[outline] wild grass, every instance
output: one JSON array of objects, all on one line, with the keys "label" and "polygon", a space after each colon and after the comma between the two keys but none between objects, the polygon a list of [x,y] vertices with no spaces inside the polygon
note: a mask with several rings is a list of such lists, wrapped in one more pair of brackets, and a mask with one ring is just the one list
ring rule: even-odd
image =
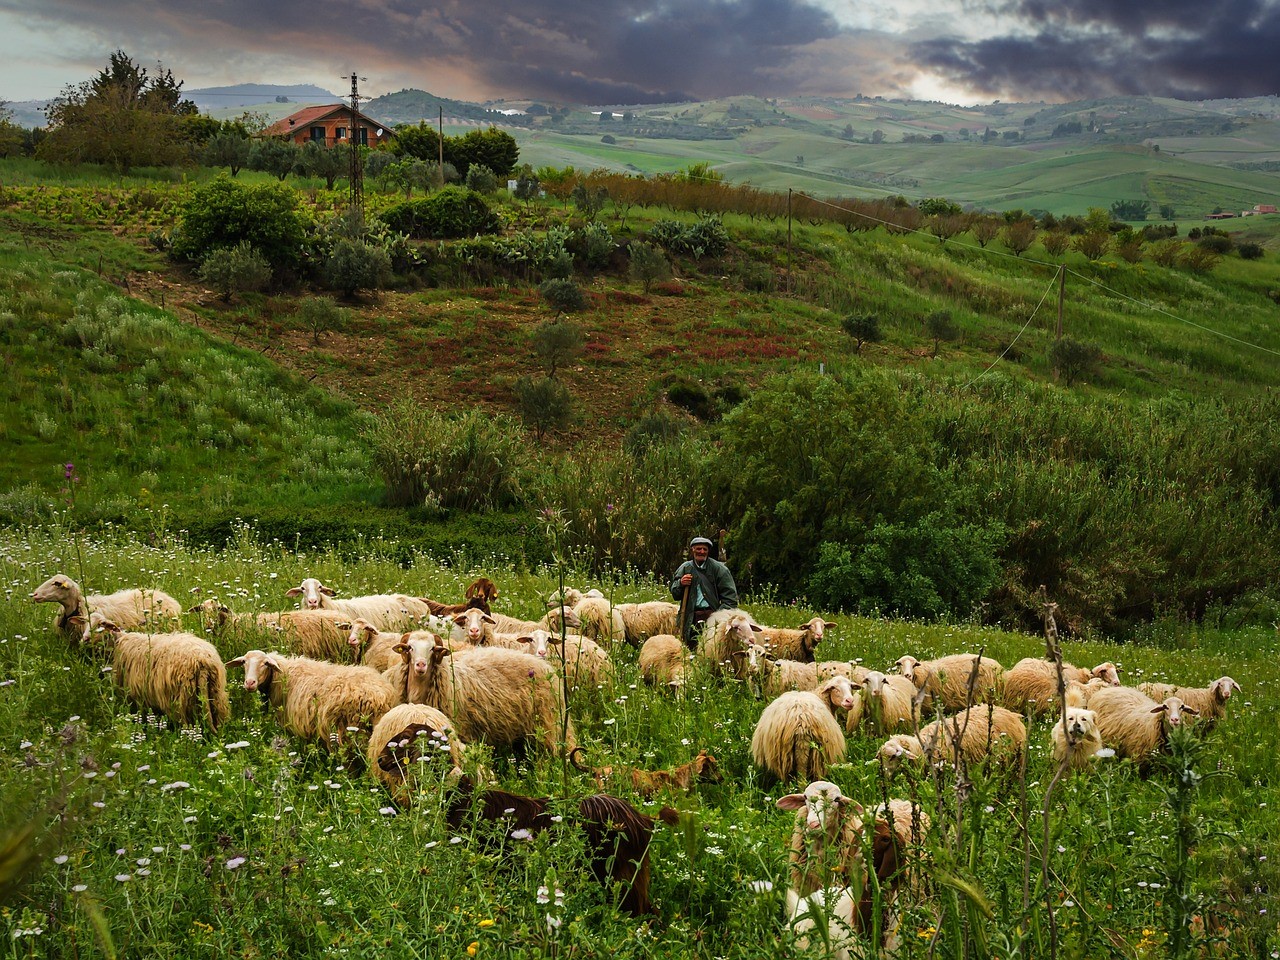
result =
[{"label": "wild grass", "polygon": [[[61,570],[93,590],[151,584],[180,597],[216,596],[238,611],[286,607],[283,592],[306,575],[318,575],[348,595],[389,590],[456,600],[474,574],[496,579],[502,612],[534,617],[562,573],[578,586],[603,585],[626,600],[662,597],[662,585],[640,579],[592,580],[569,569],[516,574],[490,560],[447,568],[422,555],[406,568],[373,554],[352,562],[243,537],[224,551],[196,549],[171,540],[153,546],[122,535],[106,540],[76,538],[56,526],[0,534],[0,574],[8,599],[0,611],[0,721],[11,734],[0,782],[6,832],[55,803],[69,815],[2,916],[14,956],[240,955],[436,957],[590,955],[763,958],[796,954],[781,911],[791,817],[772,803],[791,787],[764,782],[749,762],[748,741],[763,704],[745,684],[712,682],[699,668],[679,701],[640,682],[631,649],[616,653],[619,679],[598,712],[573,709],[592,760],[654,769],[686,761],[704,747],[720,760],[725,782],[660,800],[684,811],[680,829],[660,828],[653,843],[653,894],[662,916],[648,925],[618,914],[586,871],[576,833],[482,846],[475,829],[448,830],[441,817],[442,771],[425,770],[414,808],[398,811],[374,780],[285,735],[253,696],[234,690],[233,719],[216,734],[133,715],[92,656],[71,651],[51,628],[53,609],[25,601],[31,588]],[[1181,746],[1177,766],[1144,780],[1128,761],[1100,760],[1092,771],[1057,783],[1046,822],[1038,813],[1051,777],[1046,722],[1033,722],[1026,775],[973,767],[963,796],[947,776],[883,783],[870,761],[879,742],[851,737],[848,760],[830,774],[845,793],[870,806],[887,795],[916,797],[939,825],[926,844],[931,865],[902,919],[902,957],[1263,957],[1280,944],[1274,907],[1280,792],[1274,761],[1279,645],[1272,629],[1224,633],[1201,629],[1148,646],[1066,642],[1066,653],[1076,664],[1115,660],[1127,681],[1170,678],[1200,684],[1229,673],[1246,688],[1201,746]],[[900,655],[982,650],[1007,664],[1044,652],[1040,638],[968,626],[829,617],[835,621],[820,654],[885,668]],[[501,755],[491,762],[503,789],[571,799],[591,791],[590,781],[546,756],[515,762]],[[785,625],[809,617],[810,610],[746,598],[760,620]],[[213,638],[226,658],[266,638]]]}]

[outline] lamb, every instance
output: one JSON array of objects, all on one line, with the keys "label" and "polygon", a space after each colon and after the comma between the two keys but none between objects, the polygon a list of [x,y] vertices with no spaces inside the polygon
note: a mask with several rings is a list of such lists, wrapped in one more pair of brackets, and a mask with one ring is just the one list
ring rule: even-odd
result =
[{"label": "lamb", "polygon": [[872,734],[891,735],[903,729],[914,729],[919,725],[920,711],[928,707],[928,697],[922,692],[918,693],[912,681],[900,675],[886,675],[879,671],[869,671],[863,681],[863,715],[869,720]]},{"label": "lamb", "polygon": [[336,599],[334,589],[324,585],[317,578],[310,577],[303,579],[299,586],[289,589],[285,595],[289,597],[303,596],[303,609],[316,610],[338,610],[348,614],[348,619],[362,617],[382,629],[391,629],[411,623],[416,619],[428,616],[432,611],[425,600],[403,594],[368,595],[344,599]]},{"label": "lamb", "polygon": [[[830,764],[841,761],[845,757],[846,745],[844,735],[834,715],[835,707],[852,708],[855,703],[851,692],[834,694],[835,686],[830,690],[823,688],[816,692],[794,691],[783,693],[766,706],[753,732],[751,750],[753,763],[784,783],[796,775],[806,780],[821,779]],[[848,678],[833,678],[830,684],[849,683]],[[832,705],[832,696],[840,696],[841,703]]]},{"label": "lamb", "polygon": [[1116,687],[1098,691],[1090,699],[1089,708],[1093,713],[1097,731],[1104,744],[1115,749],[1118,756],[1131,758],[1139,762],[1141,769],[1146,769],[1152,756],[1166,749],[1169,729],[1181,726],[1184,714],[1198,714],[1197,709],[1186,706],[1179,697],[1169,697],[1159,704],[1136,688]]},{"label": "lamb", "polygon": [[1240,685],[1230,676],[1224,676],[1214,681],[1205,688],[1194,688],[1158,683],[1140,683],[1137,688],[1157,702],[1161,702],[1171,696],[1179,698],[1186,705],[1198,711],[1200,723],[1204,724],[1206,729],[1211,729],[1225,713],[1225,706],[1233,691],[1241,691]]},{"label": "lamb", "polygon": [[[82,641],[89,621],[90,613],[95,611],[124,630],[136,630],[145,628],[160,629],[177,625],[181,618],[182,608],[178,601],[163,591],[145,588],[128,588],[106,595],[85,595],[77,582],[59,573],[46,581],[30,594],[31,602],[57,602],[62,608],[54,622],[55,628],[73,642]],[[72,618],[81,618],[78,622],[72,624]]]},{"label": "lamb", "polygon": [[[1024,658],[1003,674],[1003,706],[1020,713],[1042,715],[1050,713],[1057,709],[1058,677],[1056,667],[1052,661],[1039,658]],[[1074,680],[1085,685],[1093,678],[1102,678],[1109,686],[1118,686],[1120,682],[1116,665],[1106,661],[1090,670],[1063,663],[1063,681]]]},{"label": "lamb", "polygon": [[258,690],[278,713],[285,730],[302,739],[317,742],[327,747],[344,746],[352,729],[370,732],[374,723],[398,702],[395,688],[377,671],[365,666],[345,666],[304,657],[288,657],[272,652],[251,650],[227,663],[227,667],[243,667],[245,676],[243,684],[247,691]]},{"label": "lamb", "polygon": [[710,661],[712,673],[718,675],[731,673],[738,679],[745,679],[748,667],[745,655],[750,645],[762,628],[751,620],[751,616],[741,609],[732,608],[714,612],[707,620],[698,643],[697,655]]},{"label": "lamb", "polygon": [[216,647],[204,640],[187,632],[155,633],[127,632],[96,610],[90,614],[91,624],[109,637],[113,652],[112,674],[116,685],[123,689],[129,699],[144,708],[163,712],[176,723],[191,724],[203,719],[214,732],[231,715],[225,669]]},{"label": "lamb", "polygon": [[629,645],[640,648],[646,640],[655,635],[675,634],[679,610],[679,605],[666,601],[649,601],[640,603],[624,603],[615,605],[614,609],[622,619],[624,630],[624,638]]},{"label": "lamb", "polygon": [[969,763],[977,763],[990,756],[998,760],[1004,760],[1017,755],[1026,745],[1026,728],[1021,716],[1006,709],[985,704],[971,707],[951,717],[936,721],[920,729],[917,735],[898,734],[890,738],[876,754],[884,763],[886,771],[891,775],[897,772],[902,763],[941,759],[954,764],[957,760],[957,739],[959,743],[959,756]]},{"label": "lamb", "polygon": [[647,639],[640,650],[638,665],[643,678],[650,686],[665,685],[677,690],[684,684],[688,663],[691,657],[690,652],[676,636],[669,634],[659,634]]},{"label": "lamb", "polygon": [[659,791],[679,789],[689,793],[698,782],[721,782],[723,778],[719,771],[717,758],[702,749],[693,760],[669,770],[651,771],[621,766],[590,767],[576,757],[583,750],[579,746],[570,755],[570,760],[577,769],[591,774],[599,790],[604,791],[611,781],[629,781],[633,790],[646,799]]},{"label": "lamb", "polygon": [[544,630],[538,630],[519,638],[526,645],[526,652],[550,663],[563,673],[572,689],[592,689],[612,685],[614,678],[614,666],[608,655],[599,645],[583,637],[571,636],[561,637]]},{"label": "lamb", "polygon": [[822,639],[826,629],[833,628],[835,624],[815,616],[798,628],[792,629],[769,627],[762,627],[760,642],[778,658],[806,663],[815,662],[814,651]]},{"label": "lamb", "polygon": [[[859,911],[862,931],[871,928],[873,896],[862,863],[863,807],[844,795],[836,784],[821,780],[808,783],[803,792],[782,797],[776,801],[777,808],[797,812],[789,848],[789,887],[799,897],[805,897],[820,889],[849,886],[851,876],[861,875],[858,884],[862,890]],[[900,868],[905,859],[906,848],[917,843],[930,827],[929,816],[917,806],[904,800],[892,799],[887,808],[882,805],[873,811],[872,864],[880,887],[882,910],[891,906],[901,875]],[[879,928],[887,931],[886,917],[882,917]]]},{"label": "lamb", "polygon": [[403,663],[386,674],[404,702],[425,703],[440,710],[451,719],[466,744],[483,740],[495,746],[520,743],[535,736],[549,751],[556,752],[562,732],[566,751],[578,745],[572,722],[564,711],[558,680],[551,666],[529,655],[499,648],[461,650],[447,665],[443,662],[453,654],[438,637],[433,644],[418,639],[397,646]]},{"label": "lamb", "polygon": [[[650,872],[649,845],[658,819],[672,826],[679,822],[679,812],[669,807],[661,808],[657,819],[646,816],[619,798],[602,794],[584,797],[578,801],[579,822],[585,834],[593,877],[606,886],[621,885],[625,891],[618,908],[636,917],[658,914],[649,897]],[[445,820],[453,830],[462,830],[474,808],[474,816],[483,822],[501,825],[502,838],[531,835],[553,828],[561,818],[550,816],[549,800],[522,796],[498,790],[475,791],[469,778],[463,777],[446,809]]]},{"label": "lamb", "polygon": [[1094,712],[1081,707],[1068,706],[1063,717],[1054,725],[1051,732],[1052,756],[1055,764],[1061,764],[1066,760],[1070,748],[1070,769],[1084,769],[1104,745],[1098,731]]},{"label": "lamb", "polygon": [[[917,690],[925,690],[934,701],[940,702],[944,710],[960,710],[972,704],[993,700],[998,693],[1004,669],[997,660],[972,654],[957,654],[922,662],[909,655],[898,659],[897,664],[901,675],[912,681]],[[973,678],[973,689],[970,695],[970,679]]]},{"label": "lamb", "polygon": [[435,708],[421,704],[398,704],[383,715],[374,726],[367,752],[369,769],[386,786],[394,801],[402,808],[410,807],[412,794],[408,781],[422,770],[422,765],[441,755],[447,756],[449,768],[448,772],[461,771],[464,757],[464,748],[447,717]]}]

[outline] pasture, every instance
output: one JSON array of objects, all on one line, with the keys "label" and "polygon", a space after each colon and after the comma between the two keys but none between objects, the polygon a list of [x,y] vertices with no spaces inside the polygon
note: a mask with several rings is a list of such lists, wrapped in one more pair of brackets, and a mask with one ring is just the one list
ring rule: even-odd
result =
[{"label": "pasture", "polygon": [[[194,549],[167,535],[142,541],[119,531],[75,536],[57,524],[0,533],[0,565],[7,601],[0,609],[0,720],[6,733],[2,784],[5,863],[31,872],[3,915],[13,956],[707,957],[821,956],[794,952],[782,909],[792,815],[774,807],[788,787],[766,782],[750,761],[748,742],[763,705],[747,684],[713,680],[698,665],[680,698],[642,683],[630,647],[616,650],[617,684],[568,701],[590,761],[657,769],[683,763],[705,748],[718,758],[724,781],[644,802],[623,787],[618,792],[651,814],[664,803],[682,811],[679,827],[659,827],[653,842],[653,896],[661,916],[645,924],[618,912],[585,867],[576,832],[481,844],[480,828],[450,829],[442,818],[443,769],[426,763],[414,807],[398,810],[373,778],[284,733],[255,696],[233,688],[231,721],[216,732],[139,717],[114,689],[100,656],[73,650],[52,630],[54,607],[29,603],[27,594],[57,571],[94,590],[155,585],[187,603],[214,596],[237,611],[288,609],[285,589],[315,575],[349,595],[393,590],[455,602],[475,575],[490,576],[502,590],[494,610],[532,618],[561,579],[626,600],[666,598],[664,585],[644,580],[595,580],[559,567],[516,571],[487,560],[477,543],[465,568],[422,557],[400,566],[371,546],[357,562],[257,541],[245,529],[223,550]],[[1275,761],[1280,642],[1271,627],[1228,633],[1204,627],[1157,622],[1128,645],[1064,642],[1066,657],[1077,664],[1116,661],[1125,682],[1168,678],[1199,685],[1228,673],[1244,686],[1214,732],[1179,743],[1175,762],[1143,780],[1129,760],[1101,759],[1088,773],[1053,781],[1046,720],[1031,723],[1025,773],[972,766],[963,796],[950,775],[884,782],[872,760],[880,740],[854,735],[830,779],[869,808],[886,796],[917,797],[935,824],[919,855],[929,859],[921,895],[903,903],[898,957],[1264,957],[1279,947],[1276,907],[1280,798]],[[1042,638],[967,625],[935,625],[827,616],[837,624],[821,644],[819,659],[855,658],[886,671],[898,657],[982,650],[1007,665],[1044,652]],[[524,761],[474,748],[505,790],[549,798],[560,813],[594,786],[557,757],[531,752]],[[743,602],[764,623],[795,626],[813,611],[761,596]],[[271,642],[269,635],[216,637],[225,659]]]}]

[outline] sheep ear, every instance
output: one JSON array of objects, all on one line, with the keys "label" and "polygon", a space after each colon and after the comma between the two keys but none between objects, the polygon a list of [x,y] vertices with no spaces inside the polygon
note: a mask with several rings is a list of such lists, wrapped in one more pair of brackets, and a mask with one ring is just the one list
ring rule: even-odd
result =
[{"label": "sheep ear", "polygon": [[66,623],[78,627],[83,628],[87,621],[85,617],[78,615],[73,615],[67,618]]},{"label": "sheep ear", "polygon": [[1168,709],[1165,703],[1161,703],[1151,709],[1149,712],[1153,714],[1158,713],[1164,712]]},{"label": "sheep ear", "polygon": [[240,656],[226,662],[224,667],[229,668],[242,667],[245,662],[245,656]]},{"label": "sheep ear", "polygon": [[278,659],[273,654],[269,654],[264,657],[264,663],[275,670],[280,670],[281,666]]},{"label": "sheep ear", "polygon": [[392,647],[392,651],[398,653],[407,660],[407,655],[411,649],[407,643],[402,642],[396,644]]},{"label": "sheep ear", "polygon": [[1198,716],[1200,712],[1197,708],[1184,704],[1181,709],[1183,713],[1187,713]]},{"label": "sheep ear", "polygon": [[750,623],[749,625],[752,631],[756,633],[759,633],[763,632],[763,628],[759,625],[755,623]]},{"label": "sheep ear", "polygon": [[533,642],[533,638],[530,636],[520,636],[515,639],[519,642],[527,644],[531,644]]},{"label": "sheep ear", "polygon": [[836,801],[840,806],[849,808],[855,814],[859,816],[863,815],[865,811],[862,805],[851,798],[842,795]]},{"label": "sheep ear", "polygon": [[302,595],[303,591],[301,587],[295,587],[288,590],[285,595],[287,597],[296,597]]},{"label": "sheep ear", "polygon": [[486,622],[490,624],[496,624],[496,619],[487,613],[482,613],[482,619]]},{"label": "sheep ear", "polygon": [[451,655],[451,651],[448,647],[440,645],[433,648],[432,653],[433,660],[437,663],[443,659]]},{"label": "sheep ear", "polygon": [[350,630],[353,625],[351,622],[343,621],[339,621],[334,624],[337,629],[344,630]]},{"label": "sheep ear", "polygon": [[327,596],[332,597],[336,595],[336,589],[329,587],[325,586],[321,586],[319,589],[321,593]]},{"label": "sheep ear", "polygon": [[805,806],[805,798],[803,794],[791,794],[781,797],[776,801],[776,805],[779,809],[792,811],[800,809]]},{"label": "sheep ear", "polygon": [[458,614],[453,617],[453,621],[456,625],[461,626],[465,625],[466,619],[466,614]]},{"label": "sheep ear", "polygon": [[822,621],[824,629],[834,629],[837,625],[835,622],[825,621]]}]

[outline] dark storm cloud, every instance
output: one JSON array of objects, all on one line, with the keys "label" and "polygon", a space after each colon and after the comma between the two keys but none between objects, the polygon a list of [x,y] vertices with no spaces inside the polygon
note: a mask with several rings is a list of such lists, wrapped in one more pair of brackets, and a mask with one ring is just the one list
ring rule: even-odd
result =
[{"label": "dark storm cloud", "polygon": [[[389,75],[406,84],[432,89],[434,79],[471,84],[467,94],[525,96],[580,102],[621,103],[758,92],[779,93],[775,79],[793,67],[807,45],[840,36],[842,30],[831,16],[807,0],[603,0],[443,0],[429,4],[416,0],[354,0],[342,3],[293,0],[173,0],[162,5],[148,0],[0,0],[0,6],[50,24],[73,24],[103,36],[104,51],[120,46],[140,60],[150,59],[141,49],[163,51],[166,64],[190,76],[189,62],[199,57],[202,67],[219,54],[246,65],[272,53],[282,61],[315,60],[318,82],[329,82],[328,74],[355,64],[361,73]],[[267,80],[260,67],[245,80]]]},{"label": "dark storm cloud", "polygon": [[1011,28],[1005,36],[974,41],[940,38],[918,43],[911,47],[917,62],[956,83],[986,94],[1026,99],[1041,98],[1057,100],[1113,94],[1170,96],[1188,99],[1253,96],[1280,92],[1280,8],[1270,0],[1230,0],[1207,3],[1202,0],[1161,0],[1151,3],[1134,0],[1023,0],[984,7],[1008,20]]}]

